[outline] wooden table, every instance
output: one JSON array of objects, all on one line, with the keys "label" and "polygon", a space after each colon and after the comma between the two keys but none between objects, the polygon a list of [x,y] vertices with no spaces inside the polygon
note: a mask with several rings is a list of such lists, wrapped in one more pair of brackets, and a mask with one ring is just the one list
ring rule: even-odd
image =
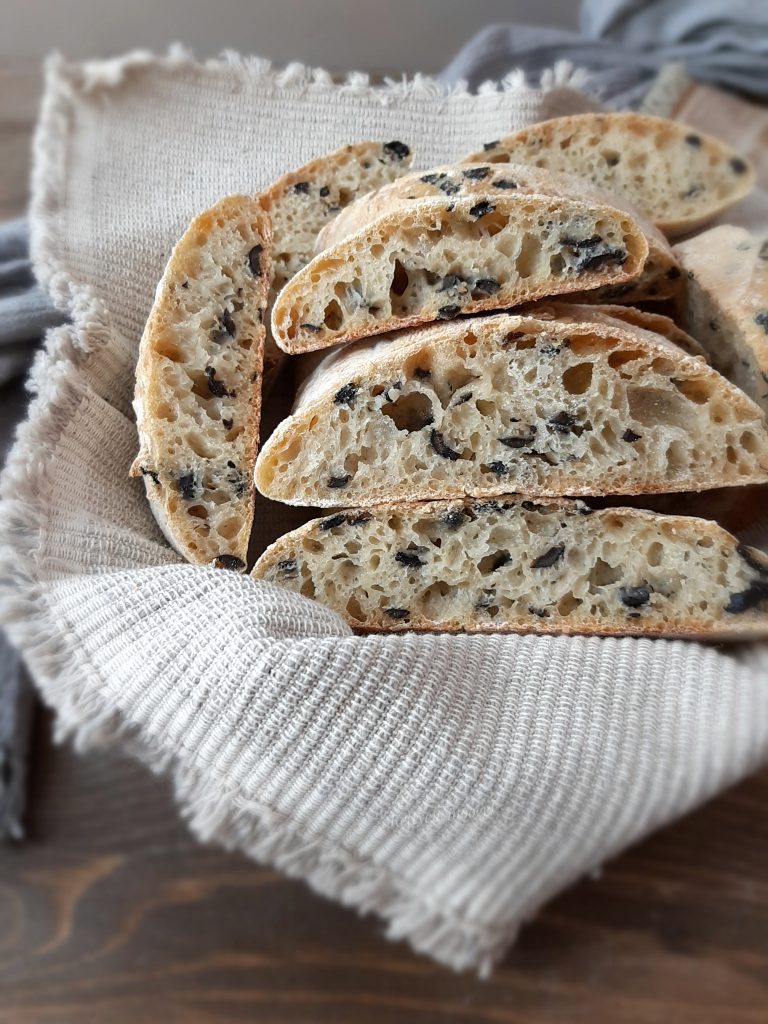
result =
[{"label": "wooden table", "polygon": [[[382,925],[374,919],[364,920],[243,857],[195,844],[177,817],[166,782],[114,754],[77,757],[68,749],[52,746],[48,716],[39,715],[35,732],[28,843],[0,850],[0,1024],[225,1024],[230,1021],[442,1024],[478,1021],[530,1024],[766,1024],[768,1020],[768,769],[608,865],[600,879],[583,881],[554,902],[522,934],[517,945],[489,982],[450,972],[382,937]],[[24,65],[0,65],[0,216],[16,215],[24,203],[28,141],[39,87],[37,75]]]}]

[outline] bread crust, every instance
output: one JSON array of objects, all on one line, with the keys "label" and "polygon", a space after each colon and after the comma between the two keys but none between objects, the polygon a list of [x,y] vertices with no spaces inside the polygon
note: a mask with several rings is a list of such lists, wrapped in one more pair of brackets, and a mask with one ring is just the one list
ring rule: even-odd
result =
[{"label": "bread crust", "polygon": [[[354,508],[310,522],[284,536],[264,552],[251,573],[253,578],[278,584],[305,595],[322,594],[321,566],[337,564],[319,550],[333,543],[343,553],[347,537],[353,537],[349,557],[359,563],[359,570],[349,570],[349,582],[335,583],[328,604],[354,628],[371,632],[400,632],[407,631],[658,636],[704,640],[750,639],[768,635],[768,556],[743,545],[715,523],[693,517],[662,515],[632,508],[614,507],[594,511],[580,501],[532,498],[513,493],[485,503],[467,499],[450,501],[390,503],[372,508]],[[499,543],[499,524],[504,515],[535,517],[557,516],[557,536],[565,548],[584,543],[584,516],[594,537],[616,538],[615,544],[637,547],[653,542],[661,549],[681,544],[682,537],[712,571],[690,585],[707,589],[707,611],[674,615],[667,602],[676,600],[676,589],[657,584],[630,587],[622,603],[616,601],[616,588],[623,582],[610,574],[601,579],[608,566],[594,552],[585,558],[598,593],[611,595],[613,613],[602,617],[549,605],[504,617],[503,607],[491,618],[486,607],[477,607],[471,618],[428,615],[418,609],[426,585],[446,569],[430,569],[431,546],[413,548],[414,524],[430,537],[430,523],[437,524],[444,545],[470,520],[492,515],[496,523],[485,531]],[[403,562],[394,574],[410,576],[404,586],[413,590],[413,601],[406,606],[363,613],[363,589],[370,586],[366,561],[374,549],[379,558]],[[498,568],[461,585],[478,587],[496,582],[498,571],[538,572],[537,567],[518,562],[517,551],[503,551]],[[390,537],[381,539],[393,519],[408,525],[401,534],[412,541],[404,556],[397,554]],[[541,572],[575,572],[560,553],[554,560],[545,557]],[[757,588],[755,603],[737,612],[724,607],[739,604],[732,596],[748,593],[750,587]],[[665,575],[640,555],[632,572],[646,571],[645,582]],[[716,568],[730,586],[720,586],[714,579]],[[720,607],[710,608],[713,596],[720,596]],[[318,572],[313,574],[310,561],[318,562]],[[442,598],[451,600],[450,584]],[[660,621],[664,613],[673,621]],[[372,529],[380,534],[370,540]],[[482,550],[493,551],[490,542]]]},{"label": "bread crust", "polygon": [[[675,235],[695,229],[748,194],[755,185],[755,170],[749,162],[715,138],[677,122],[654,116],[634,113],[583,113],[541,122],[489,143],[480,150],[467,155],[461,162],[502,162],[531,163],[568,171],[589,178],[609,191],[622,191],[665,233]],[[655,156],[660,165],[659,180],[669,196],[663,205],[652,193],[646,169],[648,160]],[[673,157],[676,165],[675,175],[669,173]],[[637,184],[638,170],[643,176],[642,184]],[[673,176],[675,180],[672,189],[667,186]],[[632,159],[641,162],[629,166]],[[587,156],[577,153],[580,147]]]},{"label": "bread crust", "polygon": [[[258,450],[264,337],[263,319],[267,298],[271,236],[268,218],[254,197],[235,195],[226,197],[194,219],[174,247],[158,287],[140,344],[136,373],[135,407],[140,448],[129,474],[143,477],[151,510],[170,544],[186,559],[197,564],[217,564],[244,572],[253,513],[254,490],[252,476]],[[190,503],[181,499],[164,446],[164,436],[180,402],[194,394],[194,374],[204,378],[206,367],[188,364],[203,332],[200,327],[189,327],[190,314],[184,307],[201,283],[199,308],[194,311],[201,323],[222,313],[221,297],[213,295],[201,279],[208,273],[224,271],[212,263],[210,249],[221,241],[224,231],[237,228],[239,251],[232,254],[232,262],[246,266],[237,301],[242,308],[229,314],[233,325],[237,321],[237,344],[248,344],[237,374],[237,408],[243,412],[238,437],[221,448],[233,454],[242,470],[242,491],[231,501],[243,523],[228,543],[189,515]],[[187,366],[187,377],[176,373],[176,379],[184,383],[185,391],[177,403],[168,403],[167,368]],[[207,460],[192,450],[179,451],[177,465],[202,465]],[[163,416],[157,411],[170,404],[170,411]],[[224,387],[213,372],[211,380]],[[258,251],[248,260],[255,246]]]}]

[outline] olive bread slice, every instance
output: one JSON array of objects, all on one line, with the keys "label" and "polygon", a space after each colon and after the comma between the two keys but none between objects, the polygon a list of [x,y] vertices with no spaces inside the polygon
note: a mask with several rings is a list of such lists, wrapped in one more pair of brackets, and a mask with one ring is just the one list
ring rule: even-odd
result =
[{"label": "olive bread slice", "polygon": [[675,246],[686,272],[686,290],[683,318],[689,330],[707,351],[714,366],[752,398],[768,415],[768,238],[755,237],[742,227],[723,225],[711,229]]},{"label": "olive bread slice", "polygon": [[592,307],[582,307],[584,319],[576,320],[565,305],[561,320],[545,307],[540,318],[533,315],[498,315],[433,326],[343,348],[325,357],[305,383],[291,416],[279,425],[262,450],[256,466],[256,485],[265,496],[291,504],[323,507],[473,495],[488,497],[514,491],[550,496],[699,490],[768,480],[768,428],[757,405],[699,358],[690,356],[663,337],[618,320],[589,318]]},{"label": "olive bread slice", "polygon": [[354,627],[379,631],[408,630],[656,635],[724,640],[768,635],[768,556],[742,544],[715,523],[695,518],[661,515],[622,507],[593,511],[580,501],[528,499],[515,494],[490,501],[458,501],[384,505],[343,511],[308,523],[278,540],[258,561],[251,575],[319,601],[338,612]]},{"label": "olive bread slice", "polygon": [[316,248],[319,253],[404,201],[433,196],[460,196],[481,194],[514,195],[537,194],[574,199],[616,207],[634,219],[644,232],[648,245],[648,258],[636,279],[618,285],[609,285],[583,293],[583,301],[614,301],[623,303],[663,300],[674,297],[679,290],[681,278],[679,265],[665,236],[624,198],[597,188],[590,182],[574,175],[552,172],[542,168],[520,165],[461,164],[436,167],[426,172],[407,175],[388,185],[357,200],[326,226],[318,235]]},{"label": "olive bread slice", "polygon": [[[389,142],[367,141],[342,147],[282,176],[259,195],[259,201],[269,216],[273,239],[269,306],[273,304],[275,296],[293,275],[311,260],[318,233],[355,199],[392,181],[409,170],[412,160],[411,148],[399,140]],[[268,333],[266,344],[265,371],[272,374],[283,355]]]},{"label": "olive bread slice", "polygon": [[243,571],[253,516],[253,468],[258,447],[264,336],[263,317],[267,302],[270,235],[268,218],[255,198],[231,195],[194,219],[174,249],[160,283],[140,345],[135,400],[140,449],[130,471],[132,476],[142,476],[153,512],[170,543],[189,561]]},{"label": "olive bread slice", "polygon": [[426,198],[404,203],[316,256],[280,293],[273,308],[272,331],[279,346],[288,353],[310,351],[416,324],[451,319],[460,314],[508,307],[543,296],[559,294],[630,280],[642,270],[649,249],[644,235],[632,218],[612,207],[538,195],[513,196],[481,195],[454,198]]},{"label": "olive bread slice", "polygon": [[699,226],[749,193],[755,182],[754,169],[745,159],[716,139],[677,122],[658,117],[633,113],[584,113],[541,122],[500,139],[486,143],[481,150],[468,155],[464,162],[528,164],[560,172],[569,172],[588,179],[601,188],[624,195],[664,232],[681,233]]}]

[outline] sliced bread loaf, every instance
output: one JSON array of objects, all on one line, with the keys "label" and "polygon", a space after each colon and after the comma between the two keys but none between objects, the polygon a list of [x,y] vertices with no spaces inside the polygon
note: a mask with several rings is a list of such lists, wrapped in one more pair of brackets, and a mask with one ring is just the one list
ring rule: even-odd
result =
[{"label": "sliced bread loaf", "polygon": [[427,172],[407,175],[388,185],[357,200],[322,230],[317,238],[317,252],[325,249],[365,226],[372,220],[391,211],[404,201],[433,196],[498,195],[523,195],[538,194],[612,206],[628,214],[643,229],[648,245],[648,257],[637,278],[623,284],[606,286],[584,293],[583,301],[619,301],[623,303],[662,300],[674,297],[679,290],[681,275],[677,261],[665,236],[623,197],[608,193],[582,178],[524,165],[460,164],[440,166]]},{"label": "sliced bread loaf", "polygon": [[496,500],[393,504],[345,511],[311,522],[281,538],[261,556],[251,575],[324,603],[344,617],[353,627],[382,631],[415,630],[653,635],[714,639],[735,639],[768,635],[768,556],[737,543],[736,539],[711,521],[619,508],[592,511],[581,502],[504,496]]},{"label": "sliced bread loaf", "polygon": [[593,307],[583,307],[577,320],[571,306],[562,305],[562,319],[546,306],[541,315],[496,315],[419,329],[337,350],[322,361],[305,384],[291,417],[279,424],[257,460],[256,485],[264,495],[287,503],[323,507],[473,495],[488,497],[515,491],[548,496],[694,490],[768,480],[768,429],[758,407],[700,358],[690,357],[664,337],[612,318],[591,316]]},{"label": "sliced bread loaf", "polygon": [[743,390],[768,414],[768,239],[753,236],[744,228],[723,224],[675,246],[686,272],[683,317],[688,329],[707,351],[714,366]]},{"label": "sliced bread loaf", "polygon": [[278,345],[289,354],[310,351],[420,323],[453,318],[462,313],[504,308],[537,298],[627,281],[640,273],[649,249],[643,232],[629,216],[611,207],[537,195],[511,197],[495,195],[406,201],[318,255],[286,285],[275,302],[271,328]]},{"label": "sliced bread loaf", "polygon": [[257,453],[264,335],[263,316],[267,301],[270,239],[268,218],[255,198],[231,195],[195,219],[174,248],[158,289],[141,342],[136,374],[136,410],[140,448],[130,474],[143,477],[151,507],[169,542],[189,561],[244,571],[253,512],[253,467]]},{"label": "sliced bread loaf", "polygon": [[754,170],[746,160],[716,139],[672,120],[633,113],[585,113],[541,122],[498,140],[486,143],[481,150],[468,155],[464,162],[527,164],[580,176],[609,191],[622,194],[663,231],[673,233],[688,231],[705,222],[749,193],[755,182]]}]

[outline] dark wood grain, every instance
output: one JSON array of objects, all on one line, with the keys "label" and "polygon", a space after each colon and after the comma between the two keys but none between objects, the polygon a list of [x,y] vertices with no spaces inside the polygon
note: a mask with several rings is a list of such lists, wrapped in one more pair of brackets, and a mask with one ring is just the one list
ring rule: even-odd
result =
[{"label": "dark wood grain", "polygon": [[5,1024],[155,1024],[159,1022],[340,1022],[444,1024],[469,1021],[532,1024],[658,1024],[766,1024],[768,1010],[768,770],[610,864],[599,879],[584,881],[552,903],[521,935],[518,944],[488,983],[450,972],[382,937],[382,926],[313,895],[305,887],[235,855],[196,845],[174,813],[167,782],[116,756],[75,757],[67,748],[51,748],[44,717],[35,736],[39,754],[32,782],[29,844],[0,852],[0,1023]]}]

